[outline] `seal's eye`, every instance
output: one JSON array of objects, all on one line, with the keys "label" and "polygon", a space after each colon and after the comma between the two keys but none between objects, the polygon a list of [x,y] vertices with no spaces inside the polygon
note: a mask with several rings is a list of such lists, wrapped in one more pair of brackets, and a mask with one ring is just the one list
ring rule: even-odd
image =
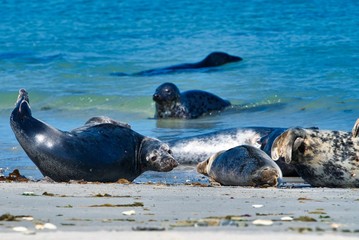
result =
[{"label": "seal's eye", "polygon": [[172,151],[170,150],[167,151],[169,152],[167,153],[172,154]]},{"label": "seal's eye", "polygon": [[305,150],[305,144],[303,143],[298,147],[298,151],[302,154],[304,154]]},{"label": "seal's eye", "polygon": [[155,156],[153,156],[149,159],[152,161],[156,161],[157,157],[158,156],[153,155]]}]

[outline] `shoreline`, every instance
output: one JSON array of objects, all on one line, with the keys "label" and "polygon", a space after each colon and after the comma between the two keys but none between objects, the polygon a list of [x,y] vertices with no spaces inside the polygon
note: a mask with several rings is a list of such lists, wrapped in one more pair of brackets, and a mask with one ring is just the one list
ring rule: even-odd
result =
[{"label": "shoreline", "polygon": [[[350,239],[359,237],[359,218],[356,213],[359,206],[358,189],[302,188],[262,188],[240,187],[205,187],[196,184],[180,185],[157,184],[81,183],[50,183],[41,181],[24,183],[14,182],[0,182],[1,195],[0,208],[0,223],[1,239],[12,239],[16,236],[25,236],[30,239],[67,239],[85,235],[87,239],[105,236],[112,237],[125,235],[127,239],[135,238],[164,239],[187,239],[199,235],[209,239],[218,239],[218,236],[230,239],[240,236],[252,239],[269,234],[270,239],[285,239],[289,237],[296,240],[303,236],[315,239]],[[14,231],[17,227],[26,227],[19,232]],[[7,220],[5,214],[9,214]]]}]

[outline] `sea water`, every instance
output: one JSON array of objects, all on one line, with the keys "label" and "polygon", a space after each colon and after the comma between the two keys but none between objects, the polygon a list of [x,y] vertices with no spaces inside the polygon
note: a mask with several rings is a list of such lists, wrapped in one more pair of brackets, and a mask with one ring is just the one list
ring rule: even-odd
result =
[{"label": "sea water", "polygon": [[[19,88],[25,88],[29,93],[33,116],[61,130],[70,130],[80,126],[92,116],[103,115],[128,123],[139,133],[164,140],[190,136],[228,128],[249,126],[282,127],[298,126],[337,130],[350,131],[359,114],[359,82],[359,1],[345,1],[323,0],[299,1],[264,0],[242,1],[202,0],[195,1],[183,0],[174,1],[164,0],[141,1],[137,0],[107,1],[97,0],[87,1],[83,0],[65,1],[60,0],[40,1],[17,0],[13,1],[0,1],[0,167],[4,175],[16,168],[28,178],[41,179],[42,175],[20,147],[9,125],[9,117],[17,97]],[[164,82],[173,82],[183,91],[194,89],[209,91],[224,98],[241,107],[218,115],[192,120],[154,120],[154,106],[152,95],[157,87]],[[243,61],[211,69],[150,76],[112,76],[113,72],[132,73],[149,69],[184,63],[198,62],[212,51],[221,51],[242,57]]]}]

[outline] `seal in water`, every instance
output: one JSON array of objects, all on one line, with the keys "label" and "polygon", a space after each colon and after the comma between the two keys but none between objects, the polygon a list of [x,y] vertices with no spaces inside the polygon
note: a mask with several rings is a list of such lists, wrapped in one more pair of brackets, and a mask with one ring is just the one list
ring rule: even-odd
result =
[{"label": "seal in water", "polygon": [[44,176],[48,176],[55,181],[83,180],[88,181],[114,182],[122,178],[132,181],[145,171],[149,170],[158,171],[169,171],[178,165],[177,161],[172,156],[168,145],[156,139],[143,136],[127,127],[123,127],[115,121],[115,123],[108,122],[100,123],[105,119],[101,118],[96,120],[92,119],[89,123],[81,127],[68,132],[59,130],[33,117],[31,111],[27,92],[23,88],[19,92],[19,96],[15,107],[11,114],[10,120],[10,124],[15,135],[18,141],[29,157],[39,169]]},{"label": "seal in water", "polygon": [[[265,152],[270,156],[271,152],[270,152],[273,140],[287,129],[285,128],[257,127],[245,127],[241,128],[231,128],[193,136],[173,139],[167,142],[173,153],[174,158],[181,164],[197,164],[205,159],[207,159],[217,152],[225,150],[241,145],[250,145],[259,148]],[[283,176],[290,177],[298,176],[293,166],[285,163],[283,157],[276,162],[282,172]]]},{"label": "seal in water", "polygon": [[259,149],[248,145],[242,145],[230,149],[226,151],[221,151],[213,155],[208,159],[202,162],[197,165],[197,171],[209,177],[222,185],[243,186],[254,186],[258,187],[273,186],[277,186],[282,180],[282,172],[278,166],[266,153]]},{"label": "seal in water", "polygon": [[272,146],[271,152],[274,160],[283,157],[287,163],[293,165],[300,176],[307,182],[314,187],[339,187],[344,188],[355,187],[359,187],[359,139],[348,132],[312,129],[291,128],[276,138]]},{"label": "seal in water", "polygon": [[219,97],[211,93],[204,91],[198,90],[194,90],[186,91],[181,93],[176,85],[172,83],[167,82],[159,86],[154,93],[153,98],[156,104],[155,114],[155,118],[170,118],[191,119],[201,117],[199,116],[209,115],[213,113],[217,113],[221,111],[225,108],[230,106],[232,104],[230,102]]},{"label": "seal in water", "polygon": [[118,72],[111,73],[111,75],[116,76],[127,76],[131,75],[136,76],[148,76],[164,74],[172,73],[174,72],[186,70],[199,69],[205,68],[216,67],[229,63],[241,61],[242,59],[241,57],[230,55],[224,52],[211,52],[206,58],[199,62],[195,63],[186,63],[167,67],[161,68],[152,69],[131,74],[129,74]]}]

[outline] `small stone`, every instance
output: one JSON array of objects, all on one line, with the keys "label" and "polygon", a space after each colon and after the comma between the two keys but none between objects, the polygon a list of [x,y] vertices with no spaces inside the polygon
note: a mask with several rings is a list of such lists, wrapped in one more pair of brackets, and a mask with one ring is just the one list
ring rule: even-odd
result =
[{"label": "small stone", "polygon": [[25,227],[19,226],[17,227],[13,227],[12,230],[18,232],[26,232],[29,230]]},{"label": "small stone", "polygon": [[126,216],[135,215],[136,214],[135,210],[128,210],[130,211],[125,211],[121,213],[124,215],[128,215]]},{"label": "small stone", "polygon": [[258,219],[256,221],[255,219],[252,223],[252,224],[257,225],[265,226],[269,226],[273,225],[273,221],[272,220],[268,220]]},{"label": "small stone", "polygon": [[55,225],[51,223],[45,223],[44,225],[44,229],[55,230],[57,229],[56,225]]},{"label": "small stone", "polygon": [[252,207],[257,208],[261,208],[265,205],[258,204],[254,204],[256,205],[252,205]]},{"label": "small stone", "polygon": [[285,216],[280,219],[283,221],[293,221],[293,218],[288,216]]}]

